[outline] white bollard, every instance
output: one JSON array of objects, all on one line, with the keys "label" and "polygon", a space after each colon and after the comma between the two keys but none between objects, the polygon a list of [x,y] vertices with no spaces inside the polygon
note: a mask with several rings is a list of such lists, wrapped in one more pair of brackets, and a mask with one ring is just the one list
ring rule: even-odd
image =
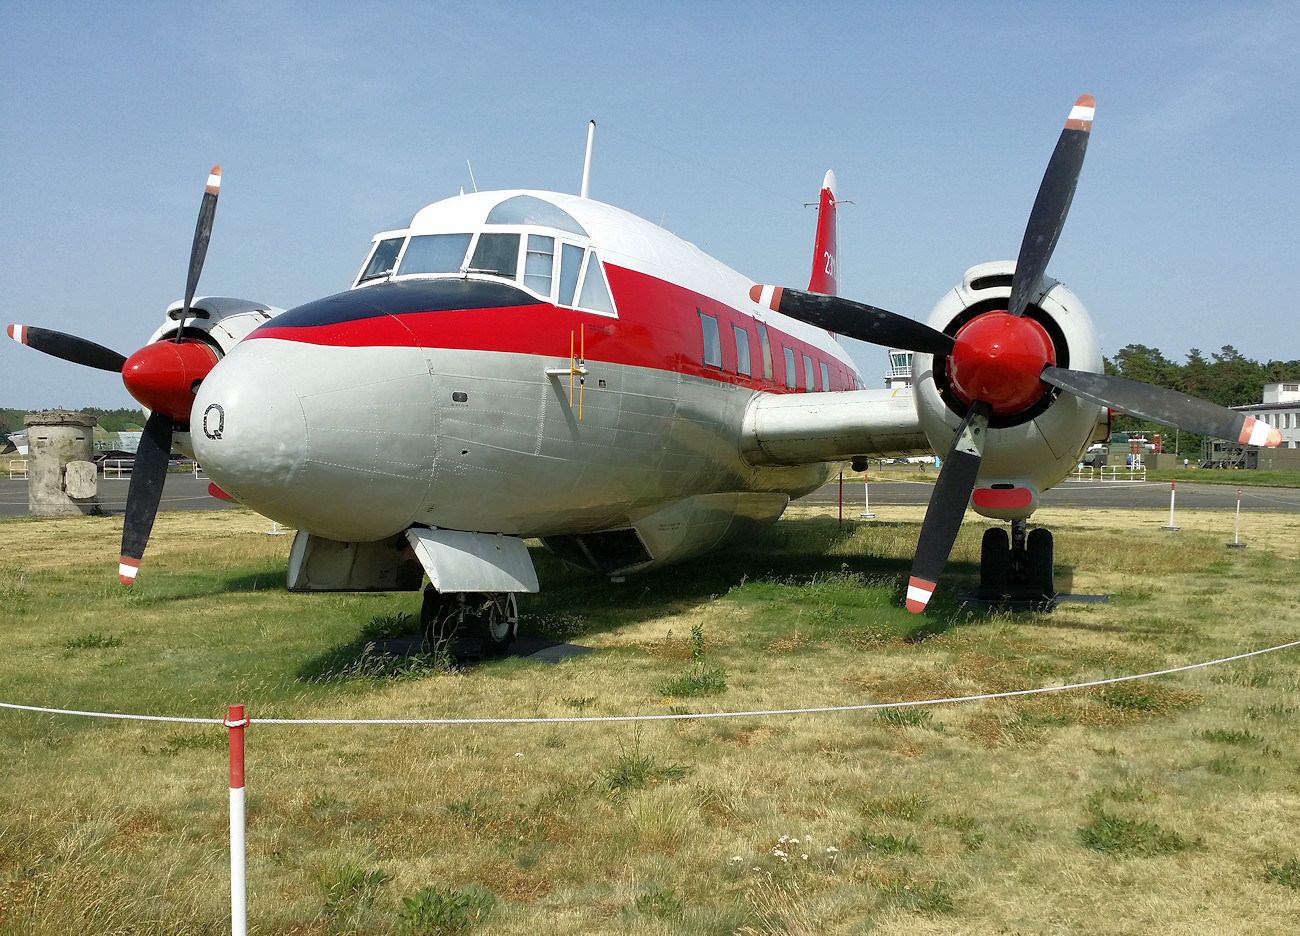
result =
[{"label": "white bollard", "polygon": [[248,724],[243,705],[230,705],[225,723],[229,730],[230,818],[231,912],[231,936],[247,936],[246,892],[245,803],[244,756],[244,727]]},{"label": "white bollard", "polygon": [[860,519],[874,519],[875,515],[869,510],[869,489],[868,472],[864,468],[864,507],[863,511],[860,515]]},{"label": "white bollard", "polygon": [[1236,512],[1234,526],[1234,538],[1233,542],[1227,544],[1228,548],[1237,549],[1243,549],[1247,545],[1239,541],[1239,526],[1241,499],[1241,488],[1238,488],[1237,493]]},{"label": "white bollard", "polygon": [[1172,532],[1177,532],[1180,528],[1174,524],[1175,487],[1177,483],[1171,479],[1171,490],[1170,507],[1169,524],[1161,529]]}]

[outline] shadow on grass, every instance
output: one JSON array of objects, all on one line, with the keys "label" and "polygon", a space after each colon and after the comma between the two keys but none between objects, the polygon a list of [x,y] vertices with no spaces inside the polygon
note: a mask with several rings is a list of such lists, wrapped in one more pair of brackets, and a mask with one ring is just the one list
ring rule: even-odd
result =
[{"label": "shadow on grass", "polygon": [[[806,586],[849,574],[877,584],[882,579],[894,580],[888,585],[868,584],[864,588],[889,588],[891,607],[902,610],[911,558],[852,551],[850,542],[862,527],[851,524],[841,527],[832,519],[786,519],[753,540],[701,558],[640,574],[618,583],[569,568],[540,546],[530,550],[542,588],[539,595],[531,595],[521,606],[520,634],[564,641],[686,611],[755,581]],[[907,640],[918,640],[943,632],[972,615],[957,604],[952,587],[944,587],[926,614],[911,619],[897,634]],[[979,572],[973,564],[954,562],[945,573],[946,581],[960,581]],[[888,530],[899,525],[879,524],[872,529]]]}]

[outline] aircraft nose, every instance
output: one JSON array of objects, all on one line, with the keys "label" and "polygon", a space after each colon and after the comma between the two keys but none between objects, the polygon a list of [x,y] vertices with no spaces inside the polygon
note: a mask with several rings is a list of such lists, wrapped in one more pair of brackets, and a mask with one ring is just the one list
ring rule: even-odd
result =
[{"label": "aircraft nose", "polygon": [[308,432],[301,400],[287,376],[252,343],[238,346],[214,368],[201,384],[192,409],[191,438],[198,461],[216,484],[234,498],[260,512],[269,512],[291,492],[296,478],[301,472],[308,452]]}]

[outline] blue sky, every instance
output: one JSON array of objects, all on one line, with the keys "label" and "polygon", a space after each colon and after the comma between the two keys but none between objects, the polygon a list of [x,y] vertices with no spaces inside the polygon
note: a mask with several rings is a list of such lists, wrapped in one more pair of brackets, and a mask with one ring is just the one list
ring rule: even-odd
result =
[{"label": "blue sky", "polygon": [[[971,264],[1015,256],[1040,177],[1071,102],[1084,91],[1097,96],[1098,116],[1074,207],[1049,272],[1070,285],[1090,309],[1106,354],[1132,342],[1153,345],[1175,359],[1230,344],[1255,360],[1300,358],[1291,283],[1299,247],[1300,188],[1295,183],[1300,82],[1300,5],[1293,3],[681,3],[288,3],[5,3],[0,12],[0,319],[74,332],[128,354],[144,342],[182,290],[195,217],[209,165],[221,162],[225,180],[200,293],[241,296],[289,307],[346,287],[375,232],[470,184],[468,159],[479,187],[578,190],[587,119],[598,120],[591,195],[656,221],[758,281],[807,284],[817,188],[827,167],[836,171],[847,206],[839,213],[842,293],[921,319]],[[61,362],[0,341],[0,407],[133,406],[117,377]],[[884,350],[853,344],[869,386],[885,368]]]}]

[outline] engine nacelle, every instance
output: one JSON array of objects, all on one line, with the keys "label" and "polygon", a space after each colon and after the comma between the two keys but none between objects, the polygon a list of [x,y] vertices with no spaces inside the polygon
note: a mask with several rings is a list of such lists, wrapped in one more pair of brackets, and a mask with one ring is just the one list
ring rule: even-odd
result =
[{"label": "engine nacelle", "polygon": [[[1108,424],[1108,410],[1042,383],[1041,393],[1024,402],[1016,412],[996,412],[991,420],[972,504],[978,513],[1001,520],[1028,517],[1038,505],[1038,494],[1069,476],[1100,427]],[[1026,316],[1039,324],[1048,336],[1057,366],[1100,373],[1103,363],[1093,323],[1080,300],[1064,285],[1045,276],[1042,290],[1032,297]],[[977,265],[966,272],[961,284],[941,299],[927,319],[930,326],[952,336],[977,316],[1006,309],[1015,266],[1010,260]],[[914,355],[913,374],[919,421],[935,452],[947,452],[968,408],[949,378],[946,357],[937,363],[931,354]]]},{"label": "engine nacelle", "polygon": [[[192,301],[190,313],[184,324],[184,337],[198,339],[213,347],[219,360],[254,329],[284,311],[280,308],[250,300],[226,297],[198,297]],[[183,301],[177,300],[167,307],[164,323],[151,335],[150,343],[175,337],[179,328]],[[173,445],[180,451],[192,458],[193,454],[189,433],[178,429],[173,434]]]},{"label": "engine nacelle", "polygon": [[[184,324],[184,337],[200,339],[213,346],[221,358],[255,328],[284,311],[280,308],[250,300],[226,297],[198,297],[193,300],[190,312]],[[167,307],[164,322],[150,338],[150,342],[175,337],[179,326],[183,301],[177,300]]]}]

